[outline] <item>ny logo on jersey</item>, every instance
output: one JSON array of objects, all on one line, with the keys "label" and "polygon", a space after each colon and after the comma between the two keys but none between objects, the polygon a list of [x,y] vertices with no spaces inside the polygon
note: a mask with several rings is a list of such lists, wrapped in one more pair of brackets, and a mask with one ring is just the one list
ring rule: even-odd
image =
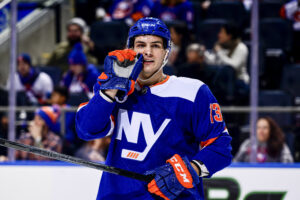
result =
[{"label": "ny logo on jersey", "polygon": [[172,119],[165,119],[155,134],[154,132],[151,121],[150,115],[142,113],[137,112],[133,112],[132,115],[131,123],[130,123],[127,110],[120,109],[118,114],[118,118],[117,135],[116,139],[121,140],[123,130],[128,142],[138,144],[138,138],[140,130],[140,127],[142,127],[142,131],[144,134],[145,140],[147,145],[143,152],[139,152],[132,150],[127,149],[123,149],[120,157],[134,160],[143,161],[155,143],[163,132],[166,127],[171,120]]}]

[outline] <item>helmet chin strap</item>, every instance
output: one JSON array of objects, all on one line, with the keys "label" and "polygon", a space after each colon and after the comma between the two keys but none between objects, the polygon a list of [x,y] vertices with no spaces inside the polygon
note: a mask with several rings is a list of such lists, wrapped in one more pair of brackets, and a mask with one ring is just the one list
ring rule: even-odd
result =
[{"label": "helmet chin strap", "polygon": [[139,77],[138,80],[142,81],[140,82],[145,82],[149,80],[150,79],[155,75],[161,70],[162,70],[163,67],[167,64],[168,60],[168,58],[169,50],[166,50],[166,54],[164,58],[163,62],[160,68],[155,71],[149,78],[145,79],[143,79]]}]

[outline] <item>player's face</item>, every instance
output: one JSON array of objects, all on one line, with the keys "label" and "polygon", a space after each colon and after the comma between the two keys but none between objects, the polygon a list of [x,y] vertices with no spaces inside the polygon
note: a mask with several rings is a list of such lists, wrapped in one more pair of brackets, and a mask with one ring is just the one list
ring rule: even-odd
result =
[{"label": "player's face", "polygon": [[163,39],[160,37],[152,35],[141,35],[143,36],[138,36],[135,38],[133,50],[143,55],[144,62],[143,63],[143,69],[140,75],[142,79],[143,78],[146,79],[148,78],[154,73],[162,66],[164,58],[167,52],[164,48],[163,43]]},{"label": "player's face", "polygon": [[269,139],[270,133],[270,127],[268,121],[264,119],[260,119],[259,121],[258,119],[257,126],[257,138],[259,142],[265,142]]}]

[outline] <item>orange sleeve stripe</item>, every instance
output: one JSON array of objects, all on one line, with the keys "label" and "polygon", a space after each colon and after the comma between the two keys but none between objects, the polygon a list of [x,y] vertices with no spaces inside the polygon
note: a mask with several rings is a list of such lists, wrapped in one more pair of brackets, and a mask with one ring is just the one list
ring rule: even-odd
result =
[{"label": "orange sleeve stripe", "polygon": [[85,103],[81,103],[79,106],[79,108],[89,103],[87,102],[83,102]]},{"label": "orange sleeve stripe", "polygon": [[203,148],[213,143],[218,137],[214,137],[216,138],[212,138],[207,140],[200,143],[201,147]]}]

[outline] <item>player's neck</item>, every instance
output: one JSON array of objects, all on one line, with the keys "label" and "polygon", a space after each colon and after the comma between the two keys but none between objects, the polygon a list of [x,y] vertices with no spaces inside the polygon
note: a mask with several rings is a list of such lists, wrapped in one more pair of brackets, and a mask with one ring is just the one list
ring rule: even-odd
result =
[{"label": "player's neck", "polygon": [[163,81],[167,77],[162,71],[161,69],[161,72],[155,74],[151,77],[146,79],[143,77],[139,77],[138,80],[139,84],[143,86],[152,86],[158,83]]}]

